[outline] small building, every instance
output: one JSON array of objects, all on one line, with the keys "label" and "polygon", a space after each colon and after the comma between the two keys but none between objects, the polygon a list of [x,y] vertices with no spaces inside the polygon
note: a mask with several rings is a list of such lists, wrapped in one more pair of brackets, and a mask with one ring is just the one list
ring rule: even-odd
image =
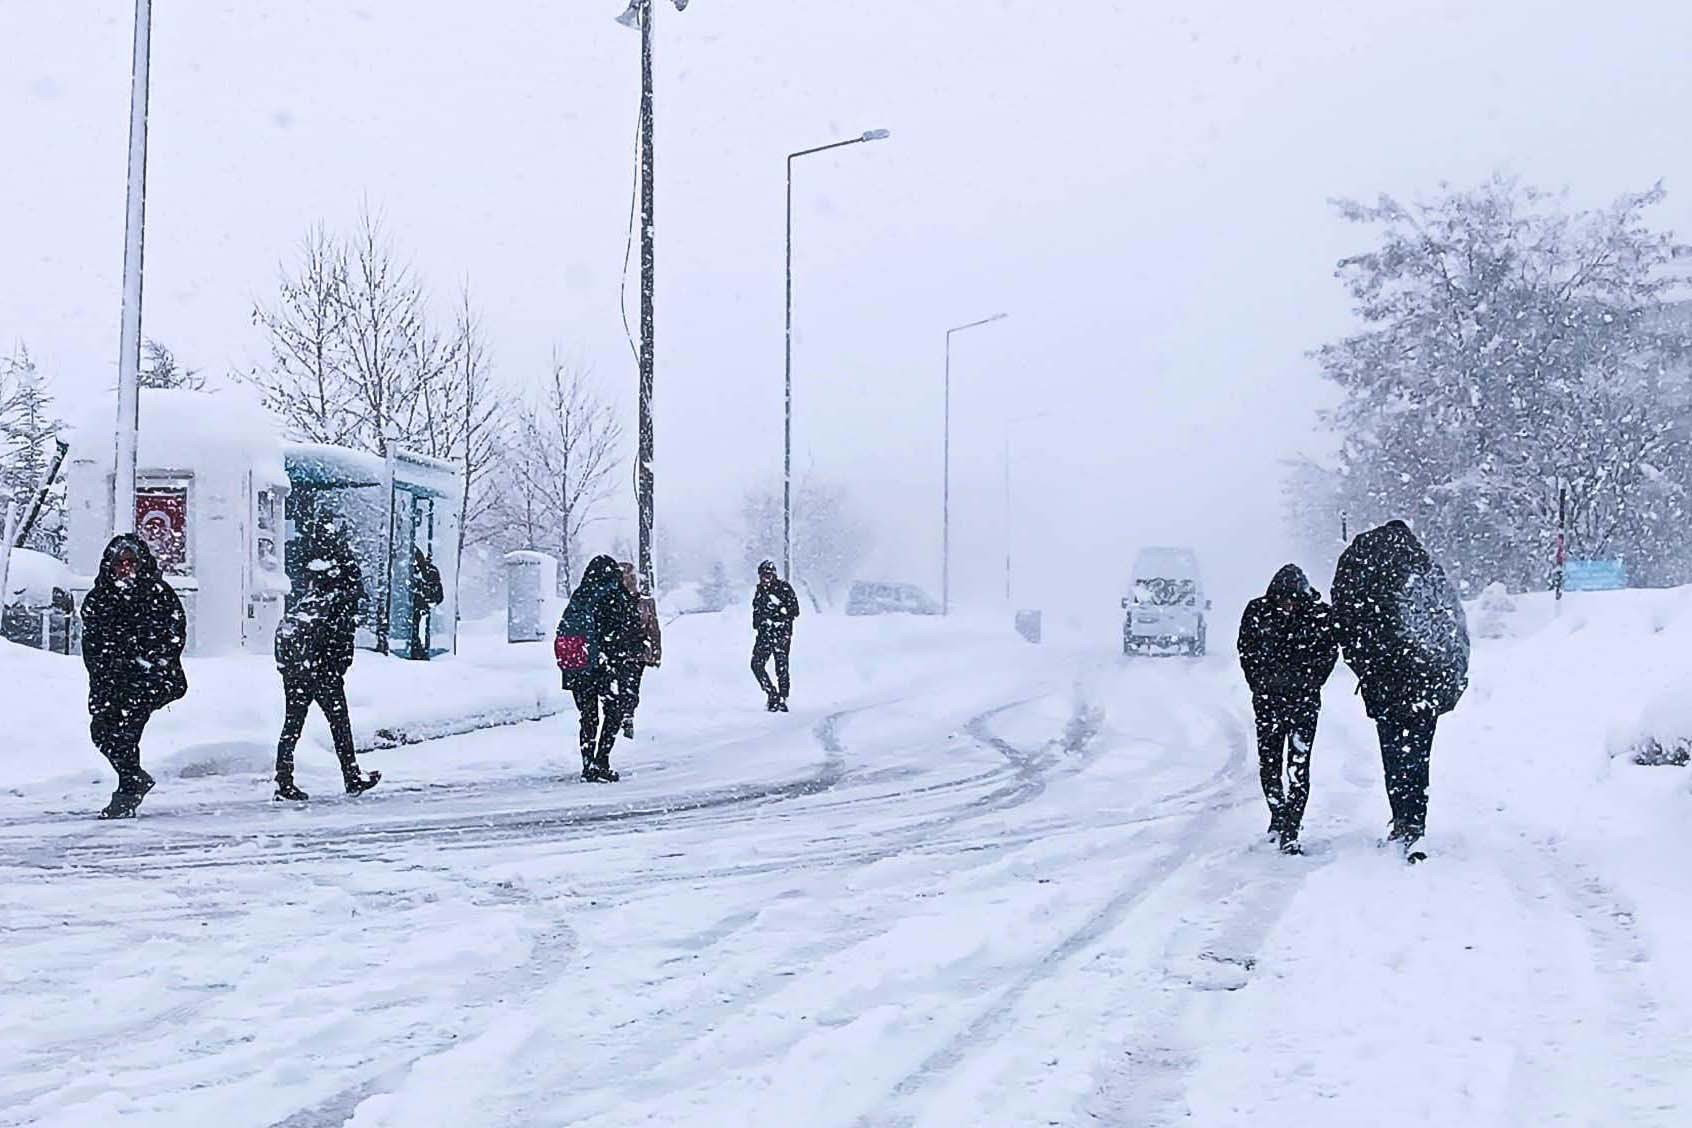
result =
[{"label": "small building", "polygon": [[[454,465],[397,450],[384,457],[342,447],[286,443],[281,422],[242,390],[141,389],[135,524],[183,601],[189,622],[189,654],[270,653],[286,600],[306,565],[298,546],[313,522],[334,514],[343,521],[363,569],[366,594],[360,613],[359,646],[384,652],[409,653],[414,632],[412,572],[417,553],[427,555],[440,573],[444,598],[421,624],[430,654],[456,650],[458,537],[462,476]],[[91,587],[112,527],[115,412],[105,406],[72,432],[67,463],[67,556],[78,600]]]},{"label": "small building", "polygon": [[[282,559],[282,518],[289,488],[279,422],[242,390],[210,392],[181,389],[141,389],[134,524],[183,601],[189,624],[189,653],[204,654],[270,650],[288,586]],[[113,526],[115,409],[108,400],[71,432],[65,472],[67,505],[66,550],[78,600],[92,585]]]}]

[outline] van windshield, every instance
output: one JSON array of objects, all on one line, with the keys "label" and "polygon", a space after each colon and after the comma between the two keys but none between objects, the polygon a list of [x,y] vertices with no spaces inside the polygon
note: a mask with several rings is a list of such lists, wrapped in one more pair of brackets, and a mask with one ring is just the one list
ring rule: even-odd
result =
[{"label": "van windshield", "polygon": [[1151,578],[1135,581],[1135,598],[1138,603],[1161,606],[1173,606],[1196,603],[1197,583],[1190,579]]}]

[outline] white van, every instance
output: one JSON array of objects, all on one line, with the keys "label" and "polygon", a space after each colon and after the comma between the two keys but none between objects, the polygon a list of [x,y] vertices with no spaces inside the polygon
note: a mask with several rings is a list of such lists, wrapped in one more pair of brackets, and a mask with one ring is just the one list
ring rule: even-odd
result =
[{"label": "white van", "polygon": [[1125,616],[1123,638],[1125,655],[1177,653],[1200,657],[1206,653],[1207,619],[1211,604],[1206,597],[1196,554],[1191,548],[1151,547],[1140,550],[1135,562],[1130,583],[1130,594],[1122,599]]}]

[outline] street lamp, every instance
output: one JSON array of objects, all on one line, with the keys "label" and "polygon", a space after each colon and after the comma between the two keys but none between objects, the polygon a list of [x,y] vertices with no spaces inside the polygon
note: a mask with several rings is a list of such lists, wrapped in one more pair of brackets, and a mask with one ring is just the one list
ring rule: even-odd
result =
[{"label": "street lamp", "polygon": [[[616,22],[641,31],[642,89],[640,105],[641,255],[641,341],[639,358],[637,489],[639,573],[648,590],[656,590],[653,560],[653,537],[655,514],[653,465],[655,446],[652,410],[654,378],[654,294],[655,290],[652,0],[632,0]],[[685,10],[688,0],[673,0],[677,11]]]},{"label": "street lamp", "polygon": [[1011,437],[1013,428],[1018,424],[1048,418],[1052,412],[1042,411],[1014,417],[1006,421],[1003,451],[1004,519],[1005,531],[1005,598],[1008,605],[1012,599],[1013,506],[1011,467],[1012,463]]},{"label": "street lamp", "polygon": [[145,194],[150,56],[150,0],[136,0],[132,66],[132,94],[129,140],[118,395],[113,494],[113,534],[132,533],[135,527],[135,490],[139,401]]},{"label": "street lamp", "polygon": [[1002,312],[980,320],[953,327],[946,332],[944,399],[944,431],[943,512],[943,544],[942,613],[949,616],[950,600],[950,488],[950,364],[951,342],[954,334],[987,325],[1006,318],[1008,314]]},{"label": "street lamp", "polygon": [[887,139],[891,135],[888,129],[872,129],[854,138],[791,153],[787,156],[786,252],[786,305],[784,383],[784,455],[783,526],[784,544],[783,571],[788,580],[792,579],[792,445],[793,389],[792,374],[793,278],[792,273],[793,161],[797,158],[848,146]]}]

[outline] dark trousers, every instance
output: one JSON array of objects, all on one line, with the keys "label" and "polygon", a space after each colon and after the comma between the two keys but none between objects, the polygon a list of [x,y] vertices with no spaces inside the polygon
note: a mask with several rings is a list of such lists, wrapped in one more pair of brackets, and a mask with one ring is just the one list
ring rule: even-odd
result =
[{"label": "dark trousers", "polygon": [[91,707],[90,732],[93,743],[112,766],[118,776],[117,791],[129,795],[140,795],[151,780],[141,767],[139,744],[152,711],[146,704],[118,697],[103,699],[99,705]]},{"label": "dark trousers", "polygon": [[1419,836],[1425,831],[1431,750],[1437,724],[1437,714],[1430,709],[1412,709],[1377,719],[1385,779],[1395,832]]},{"label": "dark trousers", "polygon": [[625,700],[616,682],[606,679],[593,685],[572,690],[580,720],[580,748],[584,770],[594,767],[604,770],[610,768],[610,753],[625,719],[624,706]]},{"label": "dark trousers", "polygon": [[1254,696],[1261,783],[1266,801],[1279,828],[1292,837],[1297,837],[1309,797],[1311,755],[1319,717],[1320,697],[1288,699]]},{"label": "dark trousers", "polygon": [[279,783],[293,781],[295,753],[311,704],[317,704],[328,722],[345,784],[351,785],[361,778],[356,758],[343,677],[324,673],[302,674],[284,674],[285,716],[277,750],[276,779]]},{"label": "dark trousers", "polygon": [[429,616],[430,608],[426,605],[413,604],[412,617],[412,634],[409,657],[414,660],[429,660],[428,639]]},{"label": "dark trousers", "polygon": [[634,717],[641,700],[641,690],[645,667],[644,662],[626,665],[619,671],[616,681],[616,692],[619,699],[620,718],[625,721]]},{"label": "dark trousers", "polygon": [[[751,668],[760,686],[767,696],[785,701],[790,693],[790,665],[791,633],[779,631],[761,631],[757,635],[751,659]],[[773,657],[775,667],[776,681],[772,683],[766,666]]]}]

